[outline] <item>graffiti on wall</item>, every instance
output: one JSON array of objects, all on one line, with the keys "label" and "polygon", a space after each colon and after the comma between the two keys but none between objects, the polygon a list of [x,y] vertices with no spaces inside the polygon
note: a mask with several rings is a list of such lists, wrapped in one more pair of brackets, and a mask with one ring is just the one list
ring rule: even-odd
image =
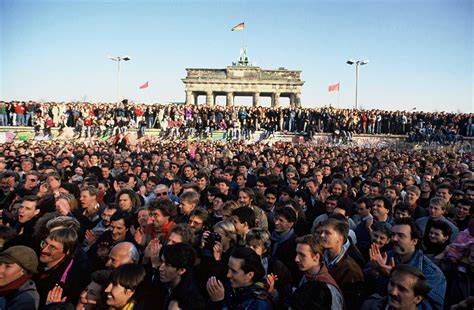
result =
[{"label": "graffiti on wall", "polygon": [[391,147],[395,147],[396,141],[382,137],[354,137],[353,139],[357,144],[357,146],[364,148],[368,148],[381,149]]},{"label": "graffiti on wall", "polygon": [[382,137],[372,136],[374,137],[364,137],[366,136],[358,137],[353,137],[351,141],[347,143],[343,143],[338,141],[336,142],[332,141],[331,135],[319,135],[312,138],[311,143],[318,145],[330,145],[335,146],[335,145],[343,147],[345,146],[350,147],[355,147],[370,148],[381,149],[390,147],[392,148],[397,145],[397,140],[392,138]]}]

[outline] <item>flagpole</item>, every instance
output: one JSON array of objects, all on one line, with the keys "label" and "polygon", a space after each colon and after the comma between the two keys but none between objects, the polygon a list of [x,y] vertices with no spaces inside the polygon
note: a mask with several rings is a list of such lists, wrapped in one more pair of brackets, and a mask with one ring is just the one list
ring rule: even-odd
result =
[{"label": "flagpole", "polygon": [[244,21],[244,25],[242,33],[243,33],[242,40],[242,47],[245,51],[245,23]]}]

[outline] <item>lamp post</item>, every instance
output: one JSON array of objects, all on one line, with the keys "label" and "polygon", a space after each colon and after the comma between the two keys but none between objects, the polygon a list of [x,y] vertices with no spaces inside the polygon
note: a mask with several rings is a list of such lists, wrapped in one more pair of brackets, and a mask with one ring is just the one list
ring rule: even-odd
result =
[{"label": "lamp post", "polygon": [[358,107],[358,86],[359,70],[359,66],[368,64],[370,62],[367,60],[359,60],[355,61],[351,59],[349,59],[346,63],[350,65],[356,65],[356,81],[355,100],[355,109],[359,108]]},{"label": "lamp post", "polygon": [[128,56],[108,56],[108,58],[118,63],[118,103],[120,103],[121,99],[121,79],[120,75],[121,69],[121,61],[129,61],[131,58]]}]

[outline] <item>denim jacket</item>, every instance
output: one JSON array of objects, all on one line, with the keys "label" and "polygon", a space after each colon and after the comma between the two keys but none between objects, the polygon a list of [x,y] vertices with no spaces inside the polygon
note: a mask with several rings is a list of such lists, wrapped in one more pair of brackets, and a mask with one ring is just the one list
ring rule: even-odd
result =
[{"label": "denim jacket", "polygon": [[[446,280],[444,275],[440,269],[427,257],[423,254],[422,250],[416,250],[411,259],[407,262],[405,264],[415,267],[423,273],[430,289],[427,297],[421,303],[418,308],[427,310],[428,309],[442,310],[443,306],[446,289]],[[386,263],[388,266],[393,256],[396,265],[401,263],[400,258],[392,250],[387,252],[387,259]],[[381,288],[385,288],[385,294],[387,293],[386,289],[388,285],[388,277],[382,276],[375,280]],[[364,270],[365,275],[366,273],[371,267],[370,263]]]}]

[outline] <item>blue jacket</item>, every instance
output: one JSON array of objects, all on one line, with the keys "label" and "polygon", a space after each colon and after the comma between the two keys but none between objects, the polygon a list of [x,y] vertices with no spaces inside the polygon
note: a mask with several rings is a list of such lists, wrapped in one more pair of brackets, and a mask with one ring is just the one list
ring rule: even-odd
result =
[{"label": "blue jacket", "polygon": [[224,301],[211,303],[211,309],[218,310],[269,310],[273,309],[270,299],[264,285],[260,282],[255,283],[250,286],[241,288],[234,289],[230,288],[229,282],[224,283],[226,295]]},{"label": "blue jacket", "polygon": [[[411,259],[407,262],[405,264],[412,266],[420,270],[424,275],[430,289],[428,295],[419,306],[419,309],[429,309],[442,310],[443,306],[446,289],[446,278],[442,272],[429,258],[425,256],[421,250],[416,250]],[[387,294],[388,278],[383,276],[378,278],[376,282],[380,288],[385,288],[384,296]],[[386,264],[388,265],[393,256],[396,265],[402,263],[393,250],[387,252],[387,260]],[[371,268],[370,262],[369,265],[364,268],[364,273]]]}]

